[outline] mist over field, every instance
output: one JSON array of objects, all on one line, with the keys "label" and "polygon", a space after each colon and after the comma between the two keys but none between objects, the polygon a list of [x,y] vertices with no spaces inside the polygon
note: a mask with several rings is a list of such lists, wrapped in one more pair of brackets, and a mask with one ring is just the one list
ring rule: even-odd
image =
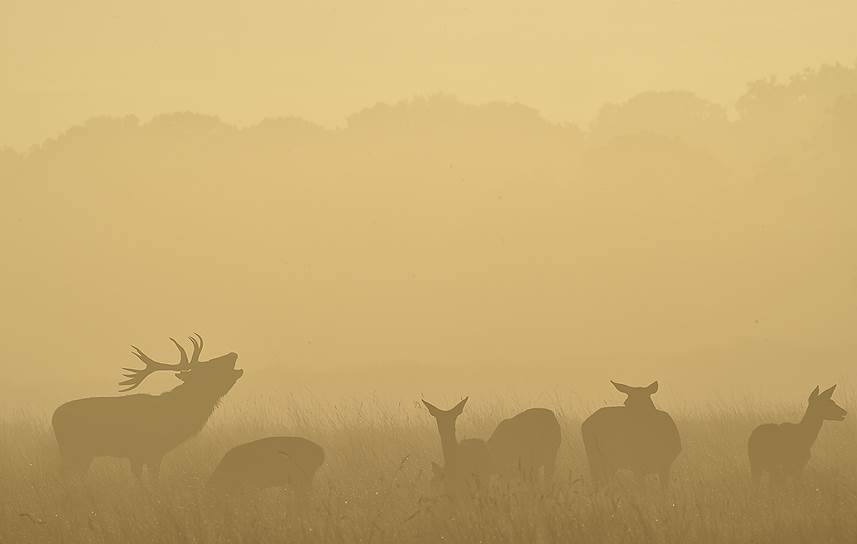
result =
[{"label": "mist over field", "polygon": [[685,91],[647,92],[605,105],[589,127],[549,122],[534,109],[518,103],[469,104],[444,94],[373,106],[351,115],[343,129],[326,129],[299,118],[271,118],[245,129],[196,113],[94,118],[21,153],[6,149],[0,157],[4,270],[3,357],[13,368],[1,385],[4,402],[111,392],[132,343],[158,355],[172,352],[167,337],[203,332],[212,351],[237,351],[248,374],[239,388],[251,395],[300,390],[364,392],[394,390],[409,398],[439,390],[461,396],[477,390],[516,386],[599,398],[609,378],[642,383],[658,378],[685,398],[761,393],[767,398],[791,398],[817,383],[851,378],[857,349],[857,216],[854,212],[857,128],[857,66],[824,64],[778,80],[756,80],[734,105],[717,104]]},{"label": "mist over field", "polygon": [[[849,25],[857,14],[854,2],[835,0],[820,6],[795,1],[713,2],[486,2],[309,2],[220,4],[158,1],[136,6],[96,0],[66,5],[37,0],[0,2],[0,181],[0,249],[3,259],[0,355],[12,369],[0,384],[0,403],[16,406],[113,391],[130,343],[160,355],[172,349],[166,337],[203,333],[213,351],[237,351],[248,372],[236,395],[278,394],[307,387],[315,393],[393,391],[408,399],[435,391],[456,397],[480,390],[571,394],[599,401],[609,378],[644,384],[657,377],[684,400],[738,395],[790,399],[815,383],[849,379],[857,354],[857,221],[853,212],[857,107],[857,40]],[[170,386],[156,377],[153,392]]]},{"label": "mist over field", "polygon": [[548,542],[854,542],[857,537],[857,431],[853,411],[857,374],[857,84],[857,2],[568,1],[367,2],[146,2],[0,0],[0,534],[0,543]]}]

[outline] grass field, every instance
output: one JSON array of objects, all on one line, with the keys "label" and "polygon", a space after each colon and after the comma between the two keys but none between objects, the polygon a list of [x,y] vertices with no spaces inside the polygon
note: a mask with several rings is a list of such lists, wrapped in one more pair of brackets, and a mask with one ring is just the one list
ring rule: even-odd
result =
[{"label": "grass field", "polygon": [[[751,429],[760,422],[798,420],[804,406],[719,408],[689,407],[674,413],[685,447],[674,468],[672,488],[664,495],[653,481],[643,490],[629,478],[620,478],[608,489],[592,494],[578,426],[588,410],[539,402],[557,411],[564,431],[557,480],[553,489],[542,491],[498,485],[488,493],[453,509],[446,501],[427,497],[431,460],[440,460],[440,446],[434,422],[416,400],[398,404],[379,400],[326,403],[310,399],[292,399],[273,406],[266,402],[227,403],[217,410],[203,432],[166,457],[160,487],[138,484],[132,477],[125,461],[97,460],[85,483],[66,485],[58,478],[56,445],[49,424],[49,413],[4,413],[0,425],[0,542],[7,544],[30,542],[154,543],[359,542],[664,542],[857,542],[857,431],[854,419],[824,424],[802,485],[779,493],[752,490],[744,447]],[[289,493],[276,490],[230,499],[213,496],[204,489],[205,479],[224,452],[236,444],[268,435],[292,435],[308,437],[326,448],[326,460],[317,477],[311,506],[298,509]],[[534,403],[496,403],[482,410],[473,401],[459,420],[459,437],[487,437],[497,422]],[[840,395],[839,403],[847,409],[849,399]]]}]

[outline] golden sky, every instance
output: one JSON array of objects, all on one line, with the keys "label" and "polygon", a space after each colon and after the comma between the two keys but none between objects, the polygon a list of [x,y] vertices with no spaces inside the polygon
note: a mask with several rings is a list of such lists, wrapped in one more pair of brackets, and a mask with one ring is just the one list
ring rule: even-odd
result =
[{"label": "golden sky", "polygon": [[673,0],[534,0],[525,2],[502,0],[455,1],[367,0],[337,3],[326,0],[285,1],[153,0],[147,2],[0,0],[0,145],[24,149],[93,116],[134,114],[146,118],[164,112],[189,110],[219,115],[226,121],[247,124],[272,116],[296,115],[329,126],[342,125],[348,115],[373,104],[440,92],[451,93],[468,102],[519,101],[538,109],[550,120],[588,123],[604,102],[623,100],[644,90],[685,89],[727,105],[742,93],[747,82],[768,75],[786,75],[824,63],[852,63],[857,57],[857,4],[852,0],[799,1]]}]

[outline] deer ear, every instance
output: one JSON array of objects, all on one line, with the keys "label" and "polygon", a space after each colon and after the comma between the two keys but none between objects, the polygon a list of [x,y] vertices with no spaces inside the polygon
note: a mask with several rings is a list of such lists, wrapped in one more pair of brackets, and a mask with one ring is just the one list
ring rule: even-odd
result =
[{"label": "deer ear", "polygon": [[820,398],[824,398],[828,399],[832,398],[832,395],[836,387],[836,385],[835,385],[822,392],[818,395]]},{"label": "deer ear", "polygon": [[818,397],[819,395],[819,388],[820,387],[816,386],[810,395],[809,400],[811,401]]},{"label": "deer ear", "polygon": [[443,414],[443,411],[438,408],[430,403],[424,400],[422,400],[423,403],[426,407],[431,415],[435,417],[438,417]]},{"label": "deer ear", "polygon": [[615,382],[611,380],[611,382],[616,389],[621,392],[627,395],[631,395],[632,389],[630,386],[620,383]]},{"label": "deer ear", "polygon": [[463,400],[458,403],[455,407],[450,410],[450,412],[457,416],[461,414],[463,411],[465,405],[469,398],[470,397],[465,397]]},{"label": "deer ear", "polygon": [[651,395],[657,392],[659,387],[658,381],[654,381],[645,388],[646,393],[650,395]]},{"label": "deer ear", "polygon": [[186,382],[187,381],[188,373],[184,372],[177,372],[179,373],[175,373],[175,377],[184,382]]}]

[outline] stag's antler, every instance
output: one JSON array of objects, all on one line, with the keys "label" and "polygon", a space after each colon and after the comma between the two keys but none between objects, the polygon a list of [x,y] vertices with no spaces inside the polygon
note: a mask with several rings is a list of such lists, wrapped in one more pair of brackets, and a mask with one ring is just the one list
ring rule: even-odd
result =
[{"label": "stag's antler", "polygon": [[190,370],[193,364],[199,362],[199,356],[201,352],[203,343],[201,337],[197,333],[198,343],[195,338],[189,337],[194,346],[193,354],[189,361],[185,350],[172,336],[170,339],[176,346],[180,353],[180,361],[176,364],[161,363],[152,359],[136,346],[131,346],[133,354],[147,366],[144,369],[122,368],[130,374],[122,374],[128,379],[119,383],[120,386],[128,386],[119,392],[125,392],[133,389],[137,387],[151,374],[158,371],[169,371],[180,372]]},{"label": "stag's antler", "polygon": [[190,363],[192,365],[199,362],[199,357],[201,353],[203,346],[203,338],[197,333],[193,333],[198,339],[198,344],[196,339],[192,336],[188,337],[193,345],[193,350]]}]

